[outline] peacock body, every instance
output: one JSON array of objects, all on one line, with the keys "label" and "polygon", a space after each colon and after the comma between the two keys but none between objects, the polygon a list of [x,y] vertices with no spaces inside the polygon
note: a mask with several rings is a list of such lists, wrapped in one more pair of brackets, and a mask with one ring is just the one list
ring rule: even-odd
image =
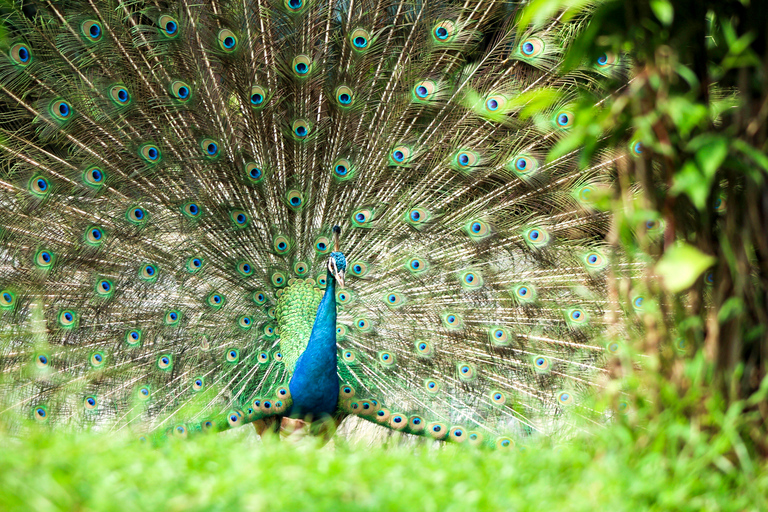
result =
[{"label": "peacock body", "polygon": [[[355,415],[393,430],[460,442],[509,446],[513,437],[567,429],[571,417],[593,415],[585,400],[605,370],[604,312],[611,308],[605,285],[607,216],[589,207],[589,191],[610,182],[614,155],[583,169],[572,154],[548,163],[544,157],[574,121],[568,105],[577,85],[599,89],[620,63],[610,55],[565,75],[557,71],[563,52],[581,22],[555,20],[531,28],[517,26],[518,5],[504,2],[264,0],[186,2],[125,0],[13,4],[3,14],[6,39],[0,57],[0,371],[0,421],[15,430],[30,422],[136,431],[137,435],[189,434],[289,416],[317,420]],[[525,109],[546,93],[554,99],[533,115]]]}]

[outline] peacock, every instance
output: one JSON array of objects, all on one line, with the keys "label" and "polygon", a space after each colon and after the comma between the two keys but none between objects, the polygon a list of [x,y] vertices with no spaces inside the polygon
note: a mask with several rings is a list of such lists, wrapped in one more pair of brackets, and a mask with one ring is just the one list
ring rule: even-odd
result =
[{"label": "peacock", "polygon": [[606,152],[589,165],[580,165],[577,150],[548,161],[547,154],[574,126],[576,92],[587,89],[598,97],[627,74],[622,57],[608,52],[567,72],[560,71],[565,50],[584,25],[584,17],[562,17],[522,26],[519,2],[431,0],[63,0],[3,3],[0,73],[0,426],[13,433],[39,425],[129,433],[144,439],[218,432],[252,423],[260,433],[303,426],[330,433],[348,416],[391,430],[443,441],[508,448],[524,437],[569,432],[579,418],[600,419],[589,400],[607,377],[606,360],[618,346],[608,318],[622,309],[607,293],[612,257],[606,239],[612,219],[593,202],[613,181],[616,162],[632,151]]}]

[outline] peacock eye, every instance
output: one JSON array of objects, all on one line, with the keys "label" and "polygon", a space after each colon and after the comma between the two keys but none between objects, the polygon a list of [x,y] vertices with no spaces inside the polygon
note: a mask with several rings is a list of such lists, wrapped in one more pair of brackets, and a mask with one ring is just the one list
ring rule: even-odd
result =
[{"label": "peacock eye", "polygon": [[238,43],[236,35],[230,30],[227,29],[223,29],[218,32],[217,39],[221,50],[229,53],[233,52],[237,47],[237,43]]},{"label": "peacock eye", "polygon": [[99,41],[102,37],[102,27],[100,23],[94,20],[86,20],[81,23],[81,32],[87,41],[94,42]]},{"label": "peacock eye", "polygon": [[158,18],[158,25],[161,29],[160,32],[165,36],[171,39],[177,37],[179,32],[178,27],[178,23],[176,19],[168,15],[163,15]]},{"label": "peacock eye", "polygon": [[308,56],[304,55],[297,55],[293,60],[293,64],[292,66],[295,73],[300,77],[306,76],[310,72],[311,68],[311,60]]},{"label": "peacock eye", "polygon": [[572,113],[568,111],[561,111],[555,114],[555,122],[557,127],[561,129],[568,129],[572,127],[574,121],[574,117]]},{"label": "peacock eye", "polygon": [[534,58],[538,56],[543,52],[544,48],[544,44],[542,40],[537,38],[529,38],[520,43],[520,51],[525,58]]}]

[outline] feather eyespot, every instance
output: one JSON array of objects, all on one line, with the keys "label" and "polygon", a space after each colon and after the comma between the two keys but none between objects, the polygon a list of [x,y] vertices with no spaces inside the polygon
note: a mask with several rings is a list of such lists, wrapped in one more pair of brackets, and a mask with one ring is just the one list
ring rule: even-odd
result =
[{"label": "feather eyespot", "polygon": [[129,208],[126,212],[125,216],[128,221],[133,224],[138,225],[142,225],[146,223],[148,217],[147,213],[144,209],[139,206],[134,206]]},{"label": "feather eyespot", "polygon": [[136,347],[141,345],[142,337],[142,331],[137,329],[133,329],[126,332],[125,340],[128,345],[132,347]]},{"label": "feather eyespot", "polygon": [[33,416],[35,420],[39,422],[43,422],[48,421],[49,417],[47,407],[43,406],[38,406],[33,409]]},{"label": "feather eyespot", "polygon": [[139,150],[139,154],[147,163],[151,164],[155,164],[161,161],[162,157],[161,153],[159,149],[156,145],[152,144],[143,144]]},{"label": "feather eyespot", "polygon": [[18,65],[24,67],[28,65],[32,60],[32,53],[27,45],[23,43],[17,43],[10,47],[9,54],[13,62]]},{"label": "feather eyespot", "polygon": [[249,100],[251,107],[257,109],[263,106],[267,96],[266,90],[262,87],[258,85],[254,85],[251,89]]},{"label": "feather eyespot", "polygon": [[600,252],[596,251],[588,252],[584,257],[584,262],[587,268],[591,270],[598,270],[606,267],[607,262],[606,259]]},{"label": "feather eyespot", "polygon": [[524,237],[527,243],[531,246],[537,248],[542,247],[548,244],[549,240],[549,233],[542,228],[530,228],[524,232]]},{"label": "feather eyespot", "polygon": [[357,210],[352,213],[351,218],[353,226],[359,227],[363,227],[369,224],[373,217],[373,211],[369,209],[365,208],[363,209]]},{"label": "feather eyespot", "polygon": [[144,385],[139,387],[137,391],[137,395],[140,400],[144,401],[148,400],[151,396],[151,391],[149,386],[148,385]]},{"label": "feather eyespot", "polygon": [[187,260],[186,267],[188,272],[194,273],[201,269],[205,261],[200,257],[192,257]]},{"label": "feather eyespot", "polygon": [[212,139],[207,138],[200,141],[200,147],[204,154],[206,158],[211,159],[216,159],[220,154],[220,148],[218,142]]},{"label": "feather eyespot", "polygon": [[72,310],[64,310],[59,313],[57,318],[59,325],[63,328],[70,328],[76,326],[77,317],[76,313]]},{"label": "feather eyespot", "polygon": [[372,327],[370,322],[367,319],[363,318],[359,318],[354,321],[355,328],[356,327],[359,331],[363,332],[367,332],[370,331]]},{"label": "feather eyespot", "polygon": [[560,405],[569,405],[573,404],[574,400],[573,394],[569,391],[563,391],[557,393],[557,400]]},{"label": "feather eyespot", "polygon": [[178,100],[185,102],[191,98],[192,92],[191,87],[186,83],[182,81],[177,80],[170,83],[170,91],[172,96]]},{"label": "feather eyespot", "polygon": [[96,352],[90,355],[89,361],[92,367],[96,368],[100,368],[105,364],[106,360],[105,355],[101,352]]},{"label": "feather eyespot", "polygon": [[212,308],[217,310],[221,308],[226,302],[226,298],[222,293],[218,292],[214,292],[209,294],[206,300],[207,305]]},{"label": "feather eyespot", "polygon": [[464,442],[467,438],[465,431],[462,427],[454,426],[449,431],[449,439],[455,442],[460,443]]},{"label": "feather eyespot", "polygon": [[94,20],[87,20],[82,22],[80,26],[81,32],[87,41],[96,42],[101,40],[103,33],[102,26],[98,21]]},{"label": "feather eyespot", "polygon": [[428,80],[423,80],[415,84],[412,90],[413,99],[416,101],[425,102],[434,99],[437,86],[434,81]]},{"label": "feather eyespot", "polygon": [[232,348],[234,349],[229,349],[226,354],[226,362],[229,363],[233,364],[238,362],[239,360],[239,351],[240,350]]},{"label": "feather eyespot", "polygon": [[198,203],[194,202],[188,202],[183,204],[181,208],[183,214],[188,217],[194,219],[200,217],[202,213],[202,209]]},{"label": "feather eyespot", "polygon": [[276,271],[271,276],[271,281],[274,286],[279,287],[285,286],[287,283],[287,278],[285,274],[281,271]]},{"label": "feather eyespot", "polygon": [[263,179],[264,175],[263,171],[257,164],[253,162],[245,163],[244,170],[248,180],[252,183],[259,183]]},{"label": "feather eyespot", "polygon": [[476,377],[476,372],[475,368],[472,364],[464,362],[459,362],[456,366],[458,372],[458,376],[460,380],[465,381],[473,381]]},{"label": "feather eyespot", "polygon": [[544,356],[533,356],[533,364],[534,368],[537,373],[548,373],[551,367],[551,363],[550,359]]},{"label": "feather eyespot", "polygon": [[333,163],[333,170],[335,178],[342,181],[350,179],[354,174],[354,169],[350,161],[346,159],[342,158],[337,160]]},{"label": "feather eyespot", "polygon": [[413,153],[409,147],[402,145],[394,147],[390,153],[390,160],[392,164],[397,165],[403,165],[408,164]]},{"label": "feather eyespot", "polygon": [[163,354],[158,357],[157,362],[157,366],[162,370],[169,370],[172,366],[172,356],[169,354]]},{"label": "feather eyespot", "polygon": [[357,358],[355,352],[348,350],[347,350],[343,352],[342,357],[343,359],[347,364],[356,362]]},{"label": "feather eyespot", "polygon": [[605,68],[609,67],[613,65],[618,61],[616,55],[610,52],[607,52],[602,54],[596,59],[596,63],[599,68]]},{"label": "feather eyespot", "polygon": [[297,119],[292,124],[292,132],[294,137],[301,140],[307,138],[309,135],[311,130],[311,126],[309,122],[303,119]]},{"label": "feather eyespot", "polygon": [[240,228],[244,228],[248,226],[250,221],[248,214],[244,210],[240,209],[230,210],[229,214],[230,220],[234,223],[236,227]]},{"label": "feather eyespot", "polygon": [[285,0],[284,5],[289,11],[293,13],[301,11],[304,6],[304,0]]},{"label": "feather eyespot", "polygon": [[94,188],[98,188],[102,186],[105,180],[105,176],[102,170],[97,167],[90,167],[83,171],[82,177],[85,184],[90,186]]},{"label": "feather eyespot", "polygon": [[538,57],[544,50],[545,46],[542,40],[538,38],[533,37],[524,40],[520,45],[520,52],[524,58],[528,58],[530,59]]},{"label": "feather eyespot", "polygon": [[218,32],[217,38],[220,49],[228,53],[234,52],[237,48],[238,41],[236,36],[231,30],[223,29]]},{"label": "feather eyespot", "polygon": [[60,121],[66,121],[72,118],[74,110],[68,102],[62,99],[54,100],[50,105],[49,110],[52,116]]},{"label": "feather eyespot", "polygon": [[292,68],[299,77],[303,77],[308,75],[311,70],[312,63],[310,58],[306,55],[301,54],[295,57],[292,62]]},{"label": "feather eyespot", "polygon": [[352,302],[354,298],[354,296],[350,290],[344,289],[346,290],[341,290],[337,291],[336,296],[337,302],[341,305],[346,305]]},{"label": "feather eyespot", "polygon": [[335,91],[335,97],[337,102],[339,106],[343,108],[350,107],[354,100],[354,94],[352,89],[346,86],[341,85],[337,87]]},{"label": "feather eyespot", "polygon": [[555,123],[557,128],[562,129],[569,129],[573,126],[574,120],[574,115],[568,111],[564,110],[556,113],[555,118]]},{"label": "feather eyespot", "polygon": [[231,427],[235,427],[239,426],[242,422],[243,417],[243,413],[239,410],[232,410],[228,415],[228,422]]},{"label": "feather eyespot", "polygon": [[498,346],[503,346],[507,345],[510,341],[511,337],[510,331],[506,327],[500,326],[496,326],[489,329],[489,339],[492,344]]},{"label": "feather eyespot", "polygon": [[245,315],[240,315],[237,320],[237,324],[241,329],[248,330],[252,327],[252,320],[249,316]]},{"label": "feather eyespot", "polygon": [[507,99],[505,96],[498,94],[494,94],[487,97],[484,104],[486,110],[491,113],[498,113],[504,111],[507,103]]},{"label": "feather eyespot", "polygon": [[419,357],[425,358],[429,358],[434,355],[434,351],[432,345],[429,341],[423,340],[416,340],[414,343],[415,348]]},{"label": "feather eyespot", "polygon": [[285,199],[291,209],[295,210],[299,210],[305,206],[305,201],[303,193],[300,190],[292,189],[286,193]]},{"label": "feather eyespot", "polygon": [[529,176],[537,171],[539,167],[539,161],[527,155],[521,155],[514,158],[511,163],[511,169],[520,176]]},{"label": "feather eyespot", "polygon": [[53,252],[43,249],[37,251],[34,260],[36,266],[42,269],[49,269],[53,264],[55,257]]},{"label": "feather eyespot", "polygon": [[504,405],[507,399],[506,395],[500,391],[491,391],[489,395],[491,400],[494,405]]},{"label": "feather eyespot", "polygon": [[386,351],[379,352],[378,357],[380,364],[386,368],[394,367],[396,363],[395,356],[392,352]]},{"label": "feather eyespot", "polygon": [[444,43],[453,40],[456,34],[456,28],[454,22],[448,20],[444,20],[433,26],[432,33],[434,40],[438,43]]},{"label": "feather eyespot", "polygon": [[566,317],[570,325],[576,327],[582,326],[587,324],[589,319],[589,315],[583,310],[579,308],[574,308],[566,311]]},{"label": "feather eyespot", "polygon": [[164,319],[166,325],[177,325],[179,322],[181,317],[181,313],[177,310],[171,310],[165,314]]},{"label": "feather eyespot", "polygon": [[441,319],[443,323],[444,327],[450,330],[460,330],[463,326],[463,321],[462,317],[457,313],[449,312],[445,312],[441,314]]},{"label": "feather eyespot", "polygon": [[440,439],[444,438],[447,434],[448,430],[446,425],[442,423],[436,422],[432,422],[427,427],[427,432],[432,438]]},{"label": "feather eyespot", "polygon": [[405,296],[399,292],[393,291],[384,294],[382,298],[385,304],[391,308],[396,308],[401,306],[405,304],[406,300]]},{"label": "feather eyespot", "polygon": [[103,297],[108,297],[112,295],[114,290],[113,289],[113,285],[110,280],[106,279],[102,279],[97,281],[95,289],[97,294]]},{"label": "feather eyespot", "polygon": [[491,227],[488,223],[480,219],[476,219],[468,222],[465,226],[465,231],[473,241],[478,242],[487,238],[492,234]]},{"label": "feather eyespot", "polygon": [[462,288],[468,290],[475,290],[480,288],[484,285],[484,281],[482,275],[478,271],[474,270],[466,270],[459,273],[459,281]]},{"label": "feather eyespot", "polygon": [[408,423],[409,429],[414,432],[419,432],[425,428],[425,421],[419,415],[414,415],[409,418]]},{"label": "feather eyespot", "polygon": [[86,230],[85,235],[85,240],[89,245],[96,246],[100,245],[104,241],[105,235],[104,231],[100,228],[95,226],[91,226]]},{"label": "feather eyespot", "polygon": [[48,355],[44,354],[36,354],[34,357],[35,365],[39,368],[46,368],[48,367],[50,363],[50,359]]},{"label": "feather eyespot", "polygon": [[316,239],[314,245],[315,251],[319,254],[326,254],[330,251],[331,247],[331,243],[328,237],[322,236]]},{"label": "feather eyespot", "polygon": [[407,418],[403,415],[398,413],[390,414],[389,421],[389,425],[395,430],[402,430],[406,428],[408,424]]},{"label": "feather eyespot", "polygon": [[96,397],[92,395],[86,397],[83,402],[85,409],[89,410],[93,410],[97,408],[98,403]]},{"label": "feather eyespot", "polygon": [[352,48],[357,51],[363,51],[368,49],[371,40],[371,36],[369,32],[361,28],[353,30],[349,37],[352,44]]},{"label": "feather eyespot", "polygon": [[169,38],[176,38],[179,34],[179,26],[178,21],[174,18],[168,15],[163,15],[158,18],[157,24],[160,29],[160,33]]},{"label": "feather eyespot", "polygon": [[504,450],[508,450],[514,447],[514,442],[511,438],[507,437],[499,437],[496,441],[495,445],[497,449]]},{"label": "feather eyespot", "polygon": [[474,167],[478,164],[480,160],[477,154],[471,151],[465,150],[457,152],[454,158],[454,164],[461,170],[467,171]]},{"label": "feather eyespot", "polygon": [[16,303],[16,295],[11,291],[6,289],[0,292],[0,308],[9,309],[13,307]]},{"label": "feather eyespot", "polygon": [[131,99],[130,94],[127,89],[124,85],[119,84],[111,87],[109,93],[110,97],[115,104],[119,106],[125,106],[131,103]]},{"label": "feather eyespot", "polygon": [[349,385],[345,384],[343,385],[342,385],[340,389],[340,393],[341,397],[346,398],[351,398],[355,396],[355,389]]},{"label": "feather eyespot", "polygon": [[46,196],[50,191],[50,185],[49,181],[45,178],[39,175],[33,177],[29,182],[28,187],[30,192],[34,195],[40,197]]},{"label": "feather eyespot", "polygon": [[726,210],[726,202],[724,198],[722,197],[717,197],[713,203],[713,208],[716,213],[724,213]]},{"label": "feather eyespot", "polygon": [[405,268],[412,274],[417,275],[421,274],[427,271],[429,267],[428,262],[424,259],[418,256],[414,256],[406,260],[405,264]]},{"label": "feather eyespot", "polygon": [[253,300],[256,304],[261,305],[265,304],[267,300],[267,296],[266,295],[263,291],[259,290],[253,292],[252,297]]},{"label": "feather eyespot", "polygon": [[440,383],[433,379],[427,379],[425,380],[424,381],[424,387],[426,391],[432,394],[435,394],[439,392],[441,388]]}]

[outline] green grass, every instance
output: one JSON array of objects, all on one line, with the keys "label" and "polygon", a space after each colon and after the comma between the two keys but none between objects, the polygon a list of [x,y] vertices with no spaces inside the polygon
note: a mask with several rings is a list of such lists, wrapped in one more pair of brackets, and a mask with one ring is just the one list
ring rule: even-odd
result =
[{"label": "green grass", "polygon": [[0,438],[0,510],[184,511],[189,510],[304,510],[513,511],[617,511],[668,510],[673,511],[768,510],[768,467],[747,457],[726,425],[708,436],[683,422],[674,420],[644,429],[617,424],[560,446],[532,445],[504,452],[467,449],[460,446],[396,446],[369,448],[340,441],[322,448],[309,443],[257,442],[250,431],[177,440],[155,447],[124,439],[92,434],[67,435],[40,431],[22,439]]}]

